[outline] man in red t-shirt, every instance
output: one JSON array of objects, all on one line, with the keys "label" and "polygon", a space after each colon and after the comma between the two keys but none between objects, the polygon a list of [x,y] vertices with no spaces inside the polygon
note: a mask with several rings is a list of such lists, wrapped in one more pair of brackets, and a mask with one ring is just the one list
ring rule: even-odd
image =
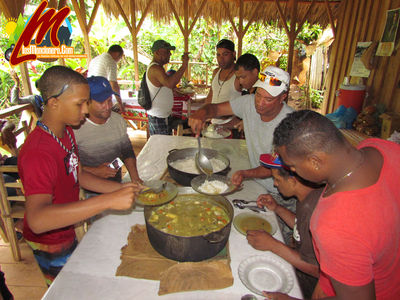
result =
[{"label": "man in red t-shirt", "polygon": [[[24,220],[24,237],[34,252],[35,257],[42,271],[46,278],[47,284],[51,283],[75,248],[77,243],[74,230],[74,224],[98,214],[108,209],[122,210],[129,209],[132,205],[135,195],[141,187],[133,183],[123,184],[99,178],[85,171],[80,168],[77,148],[73,132],[69,126],[78,126],[88,112],[87,103],[90,96],[89,87],[87,81],[83,76],[69,68],[61,66],[55,66],[46,70],[39,80],[39,86],[45,104],[42,118],[34,130],[27,138],[20,152],[18,160],[18,169],[25,190],[26,202],[26,212]],[[83,187],[99,193],[108,193],[79,202],[79,185]]]},{"label": "man in red t-shirt", "polygon": [[304,110],[292,113],[283,120],[274,132],[274,144],[280,156],[289,167],[304,179],[319,183],[325,182],[327,185],[312,216],[310,227],[313,237],[315,252],[320,264],[321,275],[319,283],[323,291],[329,296],[339,299],[400,299],[400,190],[397,185],[400,174],[400,145],[379,139],[368,139],[355,148],[348,142],[330,120],[316,112]]}]

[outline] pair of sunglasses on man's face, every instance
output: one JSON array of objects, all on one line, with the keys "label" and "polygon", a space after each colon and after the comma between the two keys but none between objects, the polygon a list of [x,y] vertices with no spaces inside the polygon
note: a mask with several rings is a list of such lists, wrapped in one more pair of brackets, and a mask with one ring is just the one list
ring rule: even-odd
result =
[{"label": "pair of sunglasses on man's face", "polygon": [[259,77],[258,75],[260,81],[269,83],[270,86],[280,86],[282,85],[282,81],[281,81],[275,77],[268,74],[263,73],[259,73]]}]

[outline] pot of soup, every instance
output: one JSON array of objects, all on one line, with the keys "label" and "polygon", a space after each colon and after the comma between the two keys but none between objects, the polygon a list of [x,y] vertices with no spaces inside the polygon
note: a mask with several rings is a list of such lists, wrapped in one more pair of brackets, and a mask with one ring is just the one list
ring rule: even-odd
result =
[{"label": "pot of soup", "polygon": [[148,237],[150,242],[154,249],[162,255],[170,259],[183,262],[189,261],[192,262],[201,261],[215,256],[225,247],[229,237],[233,216],[233,208],[229,201],[223,196],[210,196],[192,193],[190,194],[180,194],[171,202],[163,205],[154,207],[146,206],[144,212]]},{"label": "pot of soup", "polygon": [[[191,180],[201,174],[200,170],[197,167],[195,161],[195,156],[198,151],[198,148],[187,148],[183,149],[172,149],[167,157],[167,161],[168,169],[170,176],[178,183],[184,186],[191,186]],[[215,174],[225,175],[229,172],[230,168],[230,162],[228,158],[224,155],[215,150],[207,148],[203,149],[205,154],[210,161],[213,168]]]}]

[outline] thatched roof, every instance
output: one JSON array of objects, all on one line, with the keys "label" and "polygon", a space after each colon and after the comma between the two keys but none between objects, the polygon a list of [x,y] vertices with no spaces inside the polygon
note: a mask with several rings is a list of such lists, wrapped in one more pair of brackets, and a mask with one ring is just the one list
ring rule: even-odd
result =
[{"label": "thatched roof", "polygon": [[[213,21],[218,24],[229,21],[229,15],[233,17],[238,17],[240,9],[238,0],[224,0],[223,4],[221,0],[208,0],[201,12],[200,16],[203,18],[209,18]],[[279,13],[276,4],[274,0],[244,0],[244,19],[247,20],[252,16],[255,9],[260,1],[264,2],[256,12],[254,21],[258,22],[267,22],[279,20]],[[168,0],[153,0],[149,12],[156,21],[166,22],[174,20],[174,15]],[[324,26],[329,25],[329,17],[324,0],[316,0],[315,4],[308,15],[307,20],[310,24],[318,23]],[[114,0],[102,0],[102,4],[106,13],[116,17],[120,16],[120,12]],[[313,0],[299,0],[297,9],[298,17],[301,20],[306,13]],[[201,0],[189,0],[189,18],[194,18],[202,2]],[[338,16],[341,0],[328,0],[331,11],[334,19]],[[173,4],[179,16],[184,16],[184,0],[172,0]],[[278,0],[286,19],[290,21],[290,9],[288,6],[289,1]],[[127,16],[130,17],[130,10],[131,0],[118,0]],[[140,13],[144,11],[149,0],[136,0],[136,12]],[[230,11],[228,13],[225,7]]]}]

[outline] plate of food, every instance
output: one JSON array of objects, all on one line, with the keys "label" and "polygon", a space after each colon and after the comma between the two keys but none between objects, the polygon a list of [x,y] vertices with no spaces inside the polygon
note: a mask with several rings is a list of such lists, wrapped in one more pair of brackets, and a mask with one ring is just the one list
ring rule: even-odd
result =
[{"label": "plate of food", "polygon": [[144,185],[151,188],[153,186],[159,185],[165,183],[165,187],[158,193],[153,192],[152,190],[148,190],[144,189],[136,198],[136,203],[142,205],[155,206],[163,204],[168,202],[175,198],[177,194],[178,190],[176,185],[166,181],[154,180],[144,182]]},{"label": "plate of food", "polygon": [[291,291],[294,285],[294,279],[290,271],[290,265],[280,257],[271,255],[272,256],[251,256],[241,262],[238,269],[239,277],[244,285],[251,291],[262,296],[262,291],[287,293]]},{"label": "plate of food", "polygon": [[264,230],[272,235],[276,233],[277,228],[277,224],[267,215],[260,216],[259,213],[246,212],[238,214],[234,219],[233,224],[237,231],[246,236],[248,230]]},{"label": "plate of food", "polygon": [[199,193],[207,195],[225,195],[233,192],[239,188],[232,184],[229,178],[225,176],[217,174],[213,174],[209,176],[205,175],[201,175],[196,177],[191,180],[191,185],[194,190]]},{"label": "plate of food", "polygon": [[202,131],[202,136],[204,137],[218,139],[229,137],[231,134],[231,130],[216,126],[214,124],[210,124],[207,128]]}]

